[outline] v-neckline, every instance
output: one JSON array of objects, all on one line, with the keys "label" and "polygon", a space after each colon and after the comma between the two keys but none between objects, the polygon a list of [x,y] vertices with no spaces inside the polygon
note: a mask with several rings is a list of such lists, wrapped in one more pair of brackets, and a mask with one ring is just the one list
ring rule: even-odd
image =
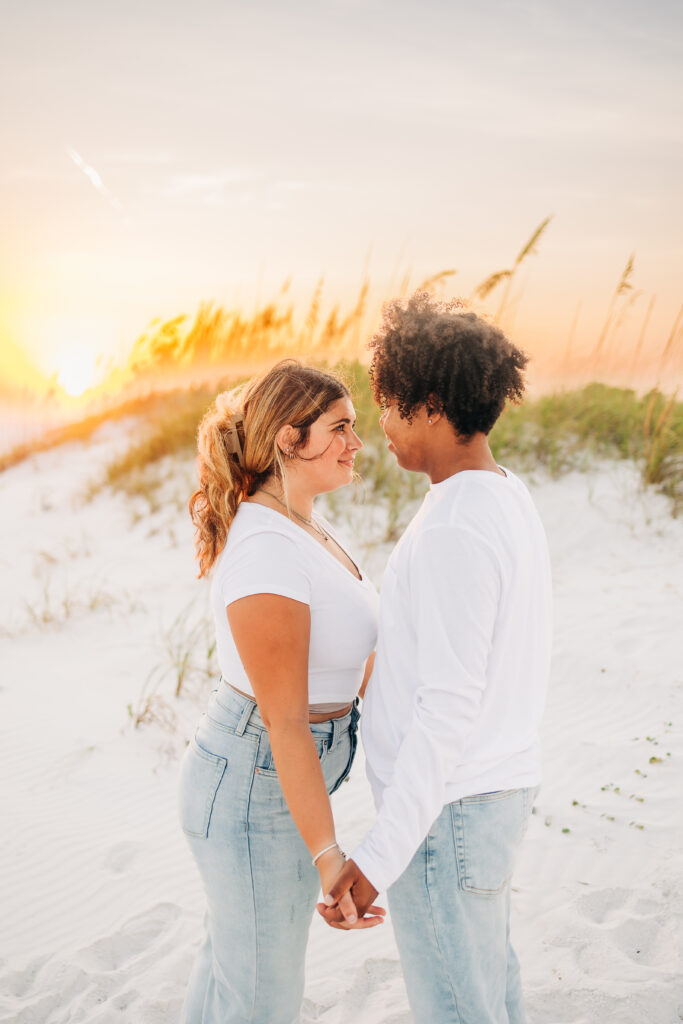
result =
[{"label": "v-neckline", "polygon": [[[327,557],[337,564],[339,568],[353,580],[360,583],[365,583],[367,578],[360,568],[355,563],[346,550],[339,542],[333,534],[330,534],[331,539],[336,543],[341,551],[345,554],[349,561],[357,570],[360,575],[357,575],[349,569],[327,549],[304,529],[291,520],[288,516],[269,506],[256,501],[247,501],[240,503],[244,505],[256,506],[269,512],[277,516],[316,546]],[[314,509],[312,515],[317,515]]]}]

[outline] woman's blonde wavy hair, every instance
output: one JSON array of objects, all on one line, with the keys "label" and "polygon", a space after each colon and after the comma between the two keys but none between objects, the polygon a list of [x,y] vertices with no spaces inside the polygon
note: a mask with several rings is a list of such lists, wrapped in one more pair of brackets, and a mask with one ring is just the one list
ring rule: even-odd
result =
[{"label": "woman's blonde wavy hair", "polygon": [[[284,483],[285,461],[276,439],[281,428],[289,424],[298,430],[298,437],[293,446],[294,451],[306,445],[311,424],[335,401],[350,394],[346,385],[331,373],[303,365],[293,359],[285,359],[242,388],[220,393],[200,424],[198,431],[198,468],[199,486],[189,501],[190,514],[195,527],[195,544],[200,578],[208,573],[225,545],[229,528],[243,498],[251,495],[272,475]],[[234,442],[230,437],[237,416],[236,426],[243,454],[241,463],[234,451]]]}]

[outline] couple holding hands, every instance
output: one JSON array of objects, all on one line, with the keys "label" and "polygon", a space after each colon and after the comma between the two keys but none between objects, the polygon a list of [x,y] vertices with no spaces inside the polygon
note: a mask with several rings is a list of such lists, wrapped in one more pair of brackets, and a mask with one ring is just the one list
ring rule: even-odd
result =
[{"label": "couple holding hands", "polygon": [[[415,1024],[524,1024],[519,964],[509,939],[510,878],[540,779],[539,729],[551,656],[551,598],[549,558],[543,529],[527,489],[515,475],[495,463],[486,437],[508,401],[522,398],[525,357],[498,328],[460,306],[420,295],[386,305],[381,331],[372,339],[371,382],[389,447],[403,470],[428,474],[431,489],[388,560],[380,596],[330,524],[314,510],[314,497],[352,482],[359,440],[351,394],[336,376],[286,359],[238,394],[221,394],[199,428],[199,488],[190,500],[201,576],[210,572],[221,678],[183,759],[180,776],[180,817],[207,892],[206,936],[193,970],[183,1012],[183,1024],[293,1024],[300,1019],[307,935],[316,908],[331,927],[346,930],[381,926],[385,911],[374,902],[385,890]],[[355,755],[359,697],[363,700],[361,734],[377,814],[373,826],[347,858],[338,845],[329,797],[347,777]]]}]

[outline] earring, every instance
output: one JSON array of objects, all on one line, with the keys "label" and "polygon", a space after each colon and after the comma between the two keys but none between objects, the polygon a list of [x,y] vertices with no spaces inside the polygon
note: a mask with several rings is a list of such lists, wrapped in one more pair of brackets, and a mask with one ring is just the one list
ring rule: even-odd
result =
[{"label": "earring", "polygon": [[432,419],[430,417],[428,420],[429,425],[433,424],[432,423]]},{"label": "earring", "polygon": [[288,456],[290,460],[294,459],[295,455],[291,448],[286,449],[286,453]]}]

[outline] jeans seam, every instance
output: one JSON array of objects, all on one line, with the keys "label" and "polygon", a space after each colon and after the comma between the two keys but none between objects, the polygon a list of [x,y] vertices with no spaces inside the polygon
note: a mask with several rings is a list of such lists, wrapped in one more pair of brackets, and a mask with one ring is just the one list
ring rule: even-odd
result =
[{"label": "jeans seam", "polygon": [[[425,880],[429,905],[430,917],[430,921],[434,936],[435,944],[447,977],[458,1019],[458,1024],[463,1024],[463,1019],[459,1009],[457,995],[452,982],[446,959],[444,955],[439,941],[438,932],[434,918],[434,909],[432,904],[431,893],[427,873],[425,870]],[[426,842],[428,849],[428,836]]]},{"label": "jeans seam", "polygon": [[254,760],[246,798],[245,821],[245,836],[249,861],[250,883],[251,888],[254,936],[254,946],[255,952],[251,1016],[254,1020],[258,989],[259,939],[259,931],[257,914],[256,895],[252,862],[251,841],[249,826],[251,800],[255,776],[255,762],[258,758],[260,743],[259,741],[254,752]]},{"label": "jeans seam", "polygon": [[248,828],[248,814],[247,817],[247,828],[246,839],[249,862],[250,880],[252,899],[253,920],[254,932],[254,945],[255,951],[253,985],[251,1011],[250,1015],[253,1020],[255,1014],[258,985],[259,943],[259,930],[258,926],[256,902],[254,878],[252,864],[251,843]]},{"label": "jeans seam", "polygon": [[510,797],[517,793],[524,792],[523,787],[510,790],[502,790],[494,793],[473,795],[468,797],[463,797],[460,802],[463,804],[472,805],[496,802]]},{"label": "jeans seam", "polygon": [[231,735],[236,735],[235,726],[229,726],[212,717],[211,715],[207,713],[206,717],[211,726],[221,731]]}]

